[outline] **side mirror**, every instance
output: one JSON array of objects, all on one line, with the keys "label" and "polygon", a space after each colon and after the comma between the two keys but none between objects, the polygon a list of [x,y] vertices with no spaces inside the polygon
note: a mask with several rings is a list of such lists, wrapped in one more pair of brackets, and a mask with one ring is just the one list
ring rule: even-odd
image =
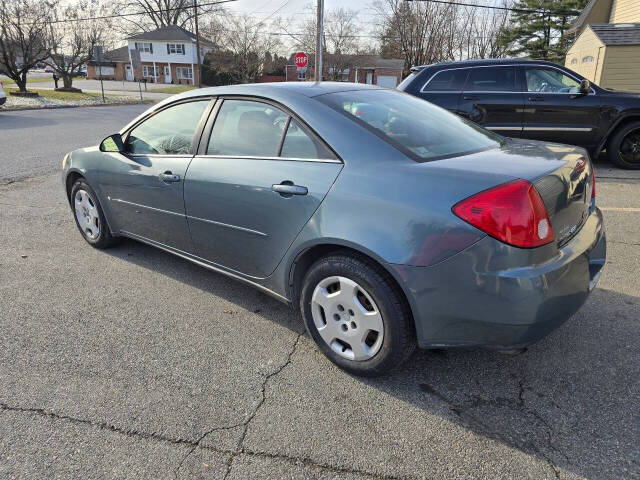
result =
[{"label": "side mirror", "polygon": [[117,133],[106,138],[101,142],[99,147],[100,151],[105,152],[110,152],[121,153],[125,151],[124,146],[121,135]]},{"label": "side mirror", "polygon": [[583,79],[580,83],[579,90],[581,94],[586,95],[590,93],[591,87],[590,81],[586,79]]}]

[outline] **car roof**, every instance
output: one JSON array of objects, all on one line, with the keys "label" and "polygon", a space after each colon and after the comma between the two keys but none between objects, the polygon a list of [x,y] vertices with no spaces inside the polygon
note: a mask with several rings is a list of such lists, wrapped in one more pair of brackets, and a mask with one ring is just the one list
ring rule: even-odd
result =
[{"label": "car roof", "polygon": [[497,58],[493,59],[473,59],[457,61],[453,61],[439,62],[431,64],[411,67],[414,69],[420,71],[426,68],[445,66],[468,67],[496,64],[525,63],[532,63],[559,66],[553,62],[542,60],[534,60],[526,58]]},{"label": "car roof", "polygon": [[200,89],[192,90],[181,95],[182,99],[194,96],[211,95],[226,95],[230,94],[239,95],[266,96],[264,97],[279,96],[292,93],[299,94],[308,97],[313,97],[330,93],[348,91],[384,89],[374,85],[349,83],[345,82],[326,82],[284,82],[243,84],[204,88]]}]

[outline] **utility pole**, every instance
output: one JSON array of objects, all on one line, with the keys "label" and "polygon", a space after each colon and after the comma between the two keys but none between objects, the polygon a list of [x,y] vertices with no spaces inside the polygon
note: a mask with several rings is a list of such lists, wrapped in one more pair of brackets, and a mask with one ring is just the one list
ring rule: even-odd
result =
[{"label": "utility pole", "polygon": [[194,10],[194,18],[195,26],[197,58],[197,67],[198,83],[197,81],[198,88],[201,88],[201,65],[200,46],[200,42],[198,20],[198,11],[197,0],[193,0]]},{"label": "utility pole", "polygon": [[322,80],[323,64],[323,28],[324,6],[324,0],[317,0],[317,35],[316,44],[315,67],[315,81],[317,82]]}]

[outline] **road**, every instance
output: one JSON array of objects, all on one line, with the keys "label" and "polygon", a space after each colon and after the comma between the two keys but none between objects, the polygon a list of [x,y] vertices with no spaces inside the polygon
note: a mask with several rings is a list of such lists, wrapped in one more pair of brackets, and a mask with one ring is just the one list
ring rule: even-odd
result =
[{"label": "road", "polygon": [[304,333],[300,318],[285,306],[251,288],[170,255],[129,240],[106,252],[92,249],[81,238],[74,225],[56,170],[64,150],[97,142],[139,112],[139,106],[12,113],[11,120],[0,114],[0,171],[4,177],[0,191],[0,478],[154,478],[217,478],[240,479],[266,478],[361,479],[419,478],[510,479],[640,479],[640,278],[640,180],[632,173],[600,166],[598,202],[605,212],[610,256],[599,284],[583,308],[562,327],[521,355],[511,357],[480,350],[419,351],[402,370],[389,377],[367,380],[349,376],[324,359]]}]

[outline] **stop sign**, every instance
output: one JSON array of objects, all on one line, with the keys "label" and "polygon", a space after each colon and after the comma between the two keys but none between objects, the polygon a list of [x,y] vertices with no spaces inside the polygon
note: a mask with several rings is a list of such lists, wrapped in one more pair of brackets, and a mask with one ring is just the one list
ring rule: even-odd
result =
[{"label": "stop sign", "polygon": [[308,56],[306,53],[302,52],[297,52],[294,57],[294,62],[297,68],[303,68],[307,67],[308,61]]}]

